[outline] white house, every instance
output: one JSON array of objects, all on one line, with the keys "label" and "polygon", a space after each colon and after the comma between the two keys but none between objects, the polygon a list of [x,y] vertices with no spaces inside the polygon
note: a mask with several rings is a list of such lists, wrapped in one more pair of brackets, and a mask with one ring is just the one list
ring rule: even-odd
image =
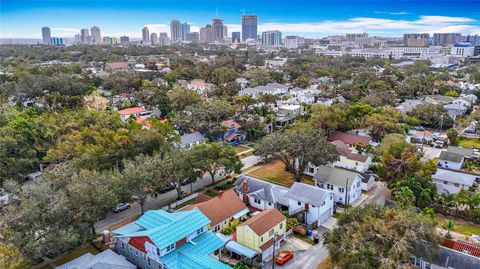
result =
[{"label": "white house", "polygon": [[259,86],[252,88],[246,88],[240,91],[239,92],[239,96],[243,96],[247,95],[252,97],[253,98],[257,98],[264,94],[279,95],[283,95],[287,93],[288,87],[284,85],[277,83],[269,83],[264,86]]},{"label": "white house", "polygon": [[260,210],[264,210],[272,208],[281,208],[286,209],[289,205],[288,199],[284,197],[288,190],[287,188],[264,181],[251,177],[242,175],[238,177],[234,184],[236,187],[236,191],[244,203],[248,206],[250,206]]},{"label": "white house", "polygon": [[458,153],[450,151],[446,150],[448,151],[442,151],[440,154],[438,163],[438,167],[446,168],[448,169],[459,170],[462,168],[464,161],[465,158],[463,154]]},{"label": "white house", "polygon": [[437,187],[437,194],[441,194],[446,191],[452,194],[456,194],[462,189],[467,189],[473,186],[476,182],[480,182],[480,175],[471,174],[464,172],[438,168],[436,172],[432,177],[432,181]]},{"label": "white house", "polygon": [[302,183],[295,182],[285,195],[289,202],[289,215],[292,216],[297,214],[303,211],[304,220],[307,224],[316,227],[320,226],[322,223],[333,215],[334,197],[333,192]]},{"label": "white house", "polygon": [[199,93],[202,93],[211,88],[211,84],[204,82],[206,81],[200,80],[192,80],[187,86],[188,89],[193,90]]},{"label": "white house", "polygon": [[375,178],[373,174],[363,173],[361,173],[362,178],[361,189],[361,190],[366,192],[371,190],[374,186]]},{"label": "white house", "polygon": [[315,183],[320,188],[332,191],[334,194],[334,201],[337,203],[347,204],[351,204],[361,197],[361,184],[363,177],[359,173],[345,169],[336,167],[322,166],[318,170],[314,177]]},{"label": "white house", "polygon": [[175,146],[188,149],[193,147],[193,146],[201,144],[205,139],[205,138],[199,131],[191,133],[182,135],[180,138],[180,142],[179,143],[175,143]]},{"label": "white house", "polygon": [[133,108],[128,108],[120,110],[118,112],[120,115],[121,119],[123,122],[127,121],[130,117],[136,118],[138,117],[142,119],[146,119],[152,116],[152,112],[140,107],[131,107]]}]

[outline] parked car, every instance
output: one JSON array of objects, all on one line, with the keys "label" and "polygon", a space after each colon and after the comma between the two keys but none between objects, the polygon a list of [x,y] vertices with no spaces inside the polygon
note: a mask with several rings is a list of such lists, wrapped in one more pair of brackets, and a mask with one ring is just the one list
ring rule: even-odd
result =
[{"label": "parked car", "polygon": [[113,211],[116,213],[118,213],[127,209],[130,208],[130,204],[128,203],[120,203],[118,204],[117,204]]},{"label": "parked car", "polygon": [[159,188],[158,191],[160,193],[165,193],[174,189],[175,189],[175,185],[171,183],[169,184],[168,184],[162,188]]},{"label": "parked car", "polygon": [[283,250],[278,253],[278,254],[275,258],[275,262],[280,265],[282,265],[288,261],[292,258],[293,258],[293,251],[289,250]]},{"label": "parked car", "polygon": [[186,179],[182,181],[181,185],[184,186],[182,185],[187,185],[194,182],[194,180],[190,179]]}]

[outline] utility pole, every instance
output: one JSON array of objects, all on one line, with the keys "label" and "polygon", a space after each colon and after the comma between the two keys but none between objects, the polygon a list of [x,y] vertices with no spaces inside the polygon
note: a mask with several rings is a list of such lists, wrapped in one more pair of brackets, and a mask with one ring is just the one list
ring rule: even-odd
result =
[{"label": "utility pole", "polygon": [[345,193],[345,205],[348,205],[348,186],[349,178],[346,178]]},{"label": "utility pole", "polygon": [[272,264],[272,269],[276,268],[275,267],[275,250],[276,238],[278,235],[278,233],[275,233],[273,237],[273,249]]},{"label": "utility pole", "polygon": [[441,119],[440,124],[440,131],[444,130],[443,129],[443,120],[444,116],[442,114],[440,118]]}]

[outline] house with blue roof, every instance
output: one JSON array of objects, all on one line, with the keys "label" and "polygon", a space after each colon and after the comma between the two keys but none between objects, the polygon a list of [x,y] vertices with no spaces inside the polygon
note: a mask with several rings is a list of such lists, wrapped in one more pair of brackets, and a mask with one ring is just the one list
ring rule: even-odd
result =
[{"label": "house with blue roof", "polygon": [[149,210],[137,220],[120,228],[113,231],[115,242],[115,246],[118,253],[123,255],[131,262],[144,269],[182,269],[187,268],[210,269],[225,269],[231,267],[219,261],[213,253],[224,246],[224,242],[212,232],[207,229],[211,221],[198,209],[172,213],[162,210]]}]

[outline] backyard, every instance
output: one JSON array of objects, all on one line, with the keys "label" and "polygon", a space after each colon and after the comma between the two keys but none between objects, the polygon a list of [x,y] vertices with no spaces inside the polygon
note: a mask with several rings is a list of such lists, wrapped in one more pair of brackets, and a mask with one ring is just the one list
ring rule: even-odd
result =
[{"label": "backyard", "polygon": [[480,141],[477,139],[467,139],[463,138],[459,140],[459,144],[457,144],[461,147],[468,148],[480,148]]},{"label": "backyard", "polygon": [[[283,186],[290,187],[294,182],[294,174],[285,170],[285,165],[280,161],[273,161],[263,165],[258,168],[250,170],[252,171],[247,173],[248,175],[269,181]],[[312,178],[307,176],[302,176],[302,182],[307,184],[314,185],[314,182]]]},{"label": "backyard", "polygon": [[[462,220],[452,219],[451,219],[455,224],[455,229],[452,231],[459,233],[469,236],[473,234],[480,235],[480,225],[477,225],[466,222]],[[447,218],[446,218],[442,216],[438,216],[438,226],[441,227]]]}]

